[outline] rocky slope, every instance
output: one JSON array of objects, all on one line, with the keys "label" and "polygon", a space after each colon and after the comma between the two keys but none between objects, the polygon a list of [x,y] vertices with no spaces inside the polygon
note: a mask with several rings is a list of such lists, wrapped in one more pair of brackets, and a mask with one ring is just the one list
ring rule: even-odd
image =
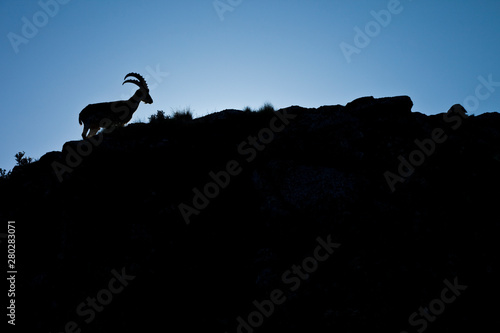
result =
[{"label": "rocky slope", "polygon": [[132,124],[86,141],[66,142],[61,151],[47,153],[39,161],[14,169],[10,178],[0,180],[0,221],[15,220],[18,275],[16,283],[17,324],[35,332],[138,332],[158,327],[173,330],[219,332],[348,332],[375,331],[440,332],[482,328],[495,322],[498,311],[499,244],[498,191],[500,183],[500,114],[492,113],[468,117],[462,107],[456,104],[447,112],[431,116],[411,111],[412,103],[408,96],[377,99],[365,96],[348,104],[308,109],[295,106],[272,113],[227,110],[193,120],[159,120],[150,124]]}]

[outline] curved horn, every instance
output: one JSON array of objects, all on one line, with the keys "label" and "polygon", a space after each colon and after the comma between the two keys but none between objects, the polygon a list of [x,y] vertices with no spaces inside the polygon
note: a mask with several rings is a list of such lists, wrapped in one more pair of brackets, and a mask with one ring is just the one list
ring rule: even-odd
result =
[{"label": "curved horn", "polygon": [[[140,74],[131,72],[132,73],[129,73],[125,76],[123,84],[129,82],[129,83],[133,83],[141,87],[148,89],[148,86],[145,80]],[[133,77],[139,80],[139,81],[128,79],[130,80],[125,80],[129,77]]]},{"label": "curved horn", "polygon": [[124,81],[122,84],[122,85],[126,83],[132,83],[136,84],[139,88],[142,88],[143,87],[141,83],[142,82],[140,82],[136,80],[132,80],[131,79]]}]

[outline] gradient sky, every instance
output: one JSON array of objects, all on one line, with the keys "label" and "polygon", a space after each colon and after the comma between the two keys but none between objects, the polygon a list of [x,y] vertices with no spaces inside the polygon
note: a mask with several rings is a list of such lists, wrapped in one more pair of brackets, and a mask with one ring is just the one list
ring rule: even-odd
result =
[{"label": "gradient sky", "polygon": [[161,109],[168,113],[189,107],[196,117],[228,108],[258,108],[268,101],[278,108],[296,105],[311,107],[346,103],[361,96],[383,97],[408,94],[414,102],[413,110],[428,114],[444,113],[455,103],[464,104],[470,115],[500,110],[500,34],[500,0],[356,0],[140,0],[61,0],[21,1],[5,0],[0,2],[2,88],[0,95],[0,168],[10,169],[15,165],[14,154],[24,150],[27,156],[39,158],[48,151],[60,150],[66,141],[81,139],[82,128],[78,123],[78,114],[87,104],[129,98],[135,90],[135,85],[122,85],[124,75],[133,71],[143,74],[149,83],[154,105],[141,104],[132,121],[147,121],[150,115]]}]

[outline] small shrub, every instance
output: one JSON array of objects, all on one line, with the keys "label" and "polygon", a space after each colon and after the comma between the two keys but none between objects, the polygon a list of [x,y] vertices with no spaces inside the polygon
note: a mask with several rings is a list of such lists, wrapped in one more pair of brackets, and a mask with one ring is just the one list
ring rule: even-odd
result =
[{"label": "small shrub", "polygon": [[156,114],[151,115],[149,118],[149,123],[161,122],[166,120],[170,118],[169,116],[166,116],[164,111],[160,110],[158,110]]},{"label": "small shrub", "polygon": [[172,119],[176,120],[187,121],[194,119],[191,111],[189,108],[187,108],[181,111],[175,111],[172,116]]},{"label": "small shrub", "polygon": [[7,179],[10,175],[11,172],[9,171],[8,173],[6,169],[1,169],[0,167],[0,179]]},{"label": "small shrub", "polygon": [[248,106],[247,106],[242,110],[245,112],[253,112],[253,110]]},{"label": "small shrub", "polygon": [[273,112],[275,111],[274,106],[270,103],[266,103],[261,107],[259,108],[258,112]]},{"label": "small shrub", "polygon": [[15,155],[15,159],[18,166],[22,166],[30,164],[33,160],[31,157],[24,157],[25,153],[24,150],[23,152],[19,152]]}]

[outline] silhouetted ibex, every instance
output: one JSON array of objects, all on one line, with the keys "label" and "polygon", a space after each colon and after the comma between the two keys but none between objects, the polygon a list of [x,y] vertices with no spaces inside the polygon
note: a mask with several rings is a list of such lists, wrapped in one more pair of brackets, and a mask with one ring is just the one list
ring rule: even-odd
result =
[{"label": "silhouetted ibex", "polygon": [[[94,104],[90,104],[83,109],[79,115],[79,123],[84,125],[82,136],[83,139],[94,136],[101,128],[108,128],[112,126],[122,126],[130,121],[134,113],[137,109],[141,101],[148,104],[154,103],[149,93],[149,89],[145,80],[142,76],[136,73],[130,73],[125,76],[123,84],[128,82],[136,84],[139,88],[129,100],[123,100],[119,101]],[[127,79],[129,77],[133,77],[139,80]],[[87,134],[90,128],[90,132]]]}]

